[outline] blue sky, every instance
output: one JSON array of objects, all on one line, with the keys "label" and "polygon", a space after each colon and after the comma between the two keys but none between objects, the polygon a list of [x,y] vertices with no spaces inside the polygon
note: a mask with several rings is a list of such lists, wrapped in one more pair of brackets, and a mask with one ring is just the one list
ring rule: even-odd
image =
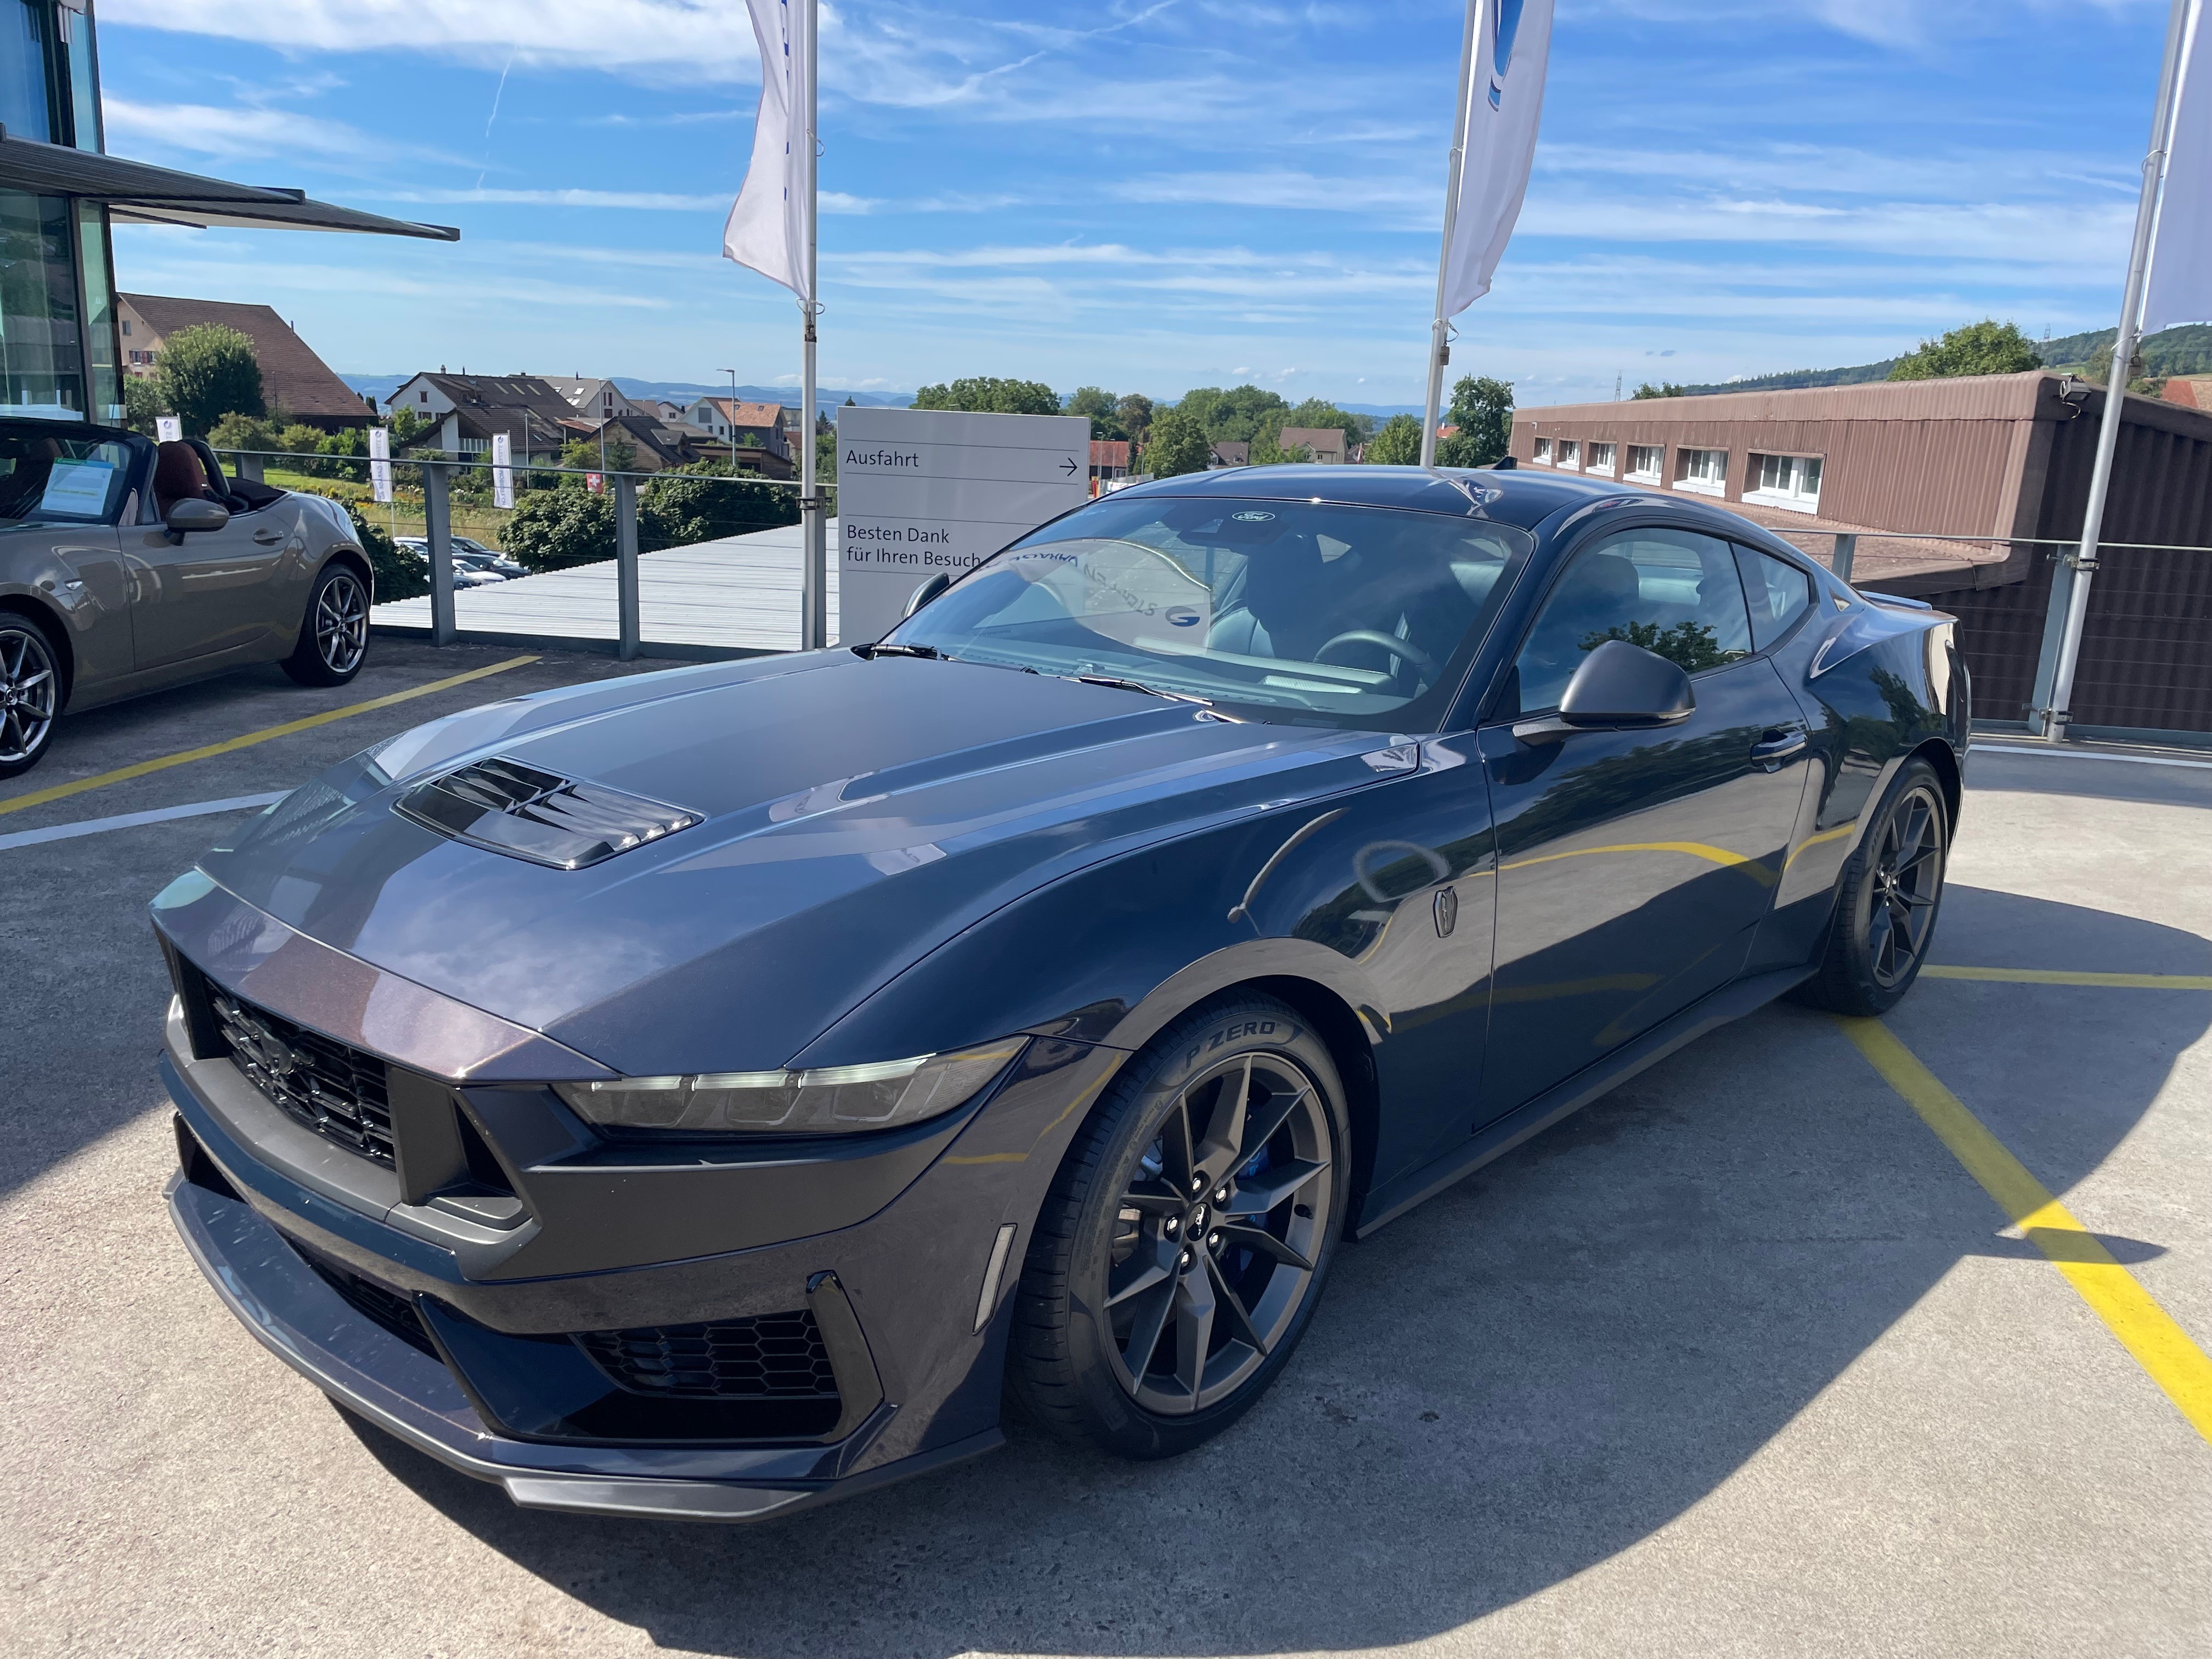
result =
[{"label": "blue sky", "polygon": [[[1174,397],[1190,386],[1241,382],[1370,404],[1419,399],[1462,10],[1452,0],[1292,4],[1133,0],[1056,7],[1013,0],[823,0],[823,383],[892,391],[962,374],[992,374]],[[1522,219],[1491,294],[1461,317],[1453,368],[1515,380],[1523,405],[1612,395],[1616,376],[1689,381],[1877,359],[1984,313],[2061,334],[2113,322],[2166,7],[2153,0],[1560,0],[1540,148]],[[736,0],[100,0],[109,147],[117,153],[463,228],[459,246],[299,234],[118,228],[115,259],[125,289],[273,304],[341,372],[455,368],[796,383],[797,315],[785,292],[718,258],[720,223],[747,157],[757,81],[750,29]]]}]

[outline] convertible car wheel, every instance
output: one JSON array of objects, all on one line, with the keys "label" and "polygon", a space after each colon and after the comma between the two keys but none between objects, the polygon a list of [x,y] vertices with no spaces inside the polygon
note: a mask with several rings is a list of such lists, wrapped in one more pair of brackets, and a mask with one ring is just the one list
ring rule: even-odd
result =
[{"label": "convertible car wheel", "polygon": [[304,685],[331,686],[348,683],[356,675],[366,656],[368,631],[368,591],[357,572],[347,565],[334,562],[322,571],[310,596],[298,644],[283,666],[292,679]]},{"label": "convertible car wheel", "polygon": [[41,627],[19,614],[0,612],[0,778],[15,775],[33,767],[49,747],[60,702],[61,684],[55,650]]},{"label": "convertible car wheel", "polygon": [[1059,1432],[1137,1460],[1176,1455],[1220,1432],[1252,1405],[1284,1366],[1309,1320],[1344,1218],[1347,1136],[1341,1088],[1326,1048],[1290,1007],[1267,997],[1237,996],[1203,1006],[1163,1031],[1128,1066],[1070,1151],[1037,1221],[1021,1283],[1010,1376],[1032,1416]]},{"label": "convertible car wheel", "polygon": [[1819,971],[1799,993],[1802,1000],[1842,1013],[1875,1017],[1894,1006],[1910,988],[1924,961],[1940,908],[1949,833],[1945,797],[1936,774],[1925,760],[1915,759],[1901,769],[1861,850],[1846,867],[1839,888],[1836,911]]}]

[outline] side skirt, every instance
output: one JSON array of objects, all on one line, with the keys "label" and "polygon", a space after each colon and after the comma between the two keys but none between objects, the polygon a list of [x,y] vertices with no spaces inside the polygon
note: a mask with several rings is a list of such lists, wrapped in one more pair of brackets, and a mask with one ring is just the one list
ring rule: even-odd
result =
[{"label": "side skirt", "polygon": [[1711,993],[1625,1047],[1475,1133],[1467,1143],[1401,1177],[1371,1195],[1353,1237],[1363,1238],[1705,1034],[1758,1010],[1813,975],[1812,967],[1793,967],[1741,980]]}]

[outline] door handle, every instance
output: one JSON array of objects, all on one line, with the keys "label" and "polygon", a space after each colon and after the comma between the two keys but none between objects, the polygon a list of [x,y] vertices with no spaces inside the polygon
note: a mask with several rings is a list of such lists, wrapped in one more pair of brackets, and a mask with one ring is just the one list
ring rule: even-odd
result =
[{"label": "door handle", "polygon": [[1778,770],[1784,763],[1805,749],[1808,743],[1808,735],[1802,729],[1788,731],[1771,728],[1749,750],[1751,759],[1769,772]]},{"label": "door handle", "polygon": [[254,532],[253,539],[257,544],[265,546],[276,545],[286,539],[284,532],[274,527],[264,526]]}]

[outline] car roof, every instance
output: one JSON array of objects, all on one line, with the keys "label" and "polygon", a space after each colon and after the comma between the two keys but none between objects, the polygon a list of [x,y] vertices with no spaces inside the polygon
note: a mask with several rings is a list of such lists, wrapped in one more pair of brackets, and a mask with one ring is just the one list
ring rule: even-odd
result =
[{"label": "car roof", "polygon": [[1117,497],[1127,495],[1307,501],[1337,504],[1386,507],[1460,516],[1478,516],[1531,529],[1561,509],[1608,497],[1641,497],[1648,492],[1597,480],[1515,469],[1455,469],[1363,465],[1337,466],[1294,464],[1284,465],[1227,468],[1177,476],[1114,493]]}]

